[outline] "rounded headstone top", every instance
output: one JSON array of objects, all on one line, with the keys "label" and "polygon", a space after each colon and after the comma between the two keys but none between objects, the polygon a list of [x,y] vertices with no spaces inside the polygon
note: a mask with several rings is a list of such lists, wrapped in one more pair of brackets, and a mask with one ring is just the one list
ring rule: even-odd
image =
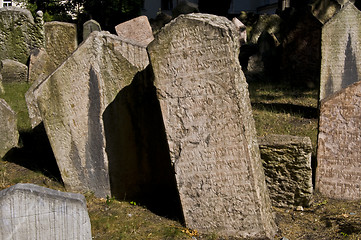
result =
[{"label": "rounded headstone top", "polygon": [[36,12],[37,16],[42,17],[43,17],[43,12],[40,10]]},{"label": "rounded headstone top", "polygon": [[0,8],[0,14],[6,13],[10,13],[11,12],[25,15],[30,22],[34,24],[34,19],[30,11],[29,10],[18,7],[12,6],[11,6],[4,8]]}]

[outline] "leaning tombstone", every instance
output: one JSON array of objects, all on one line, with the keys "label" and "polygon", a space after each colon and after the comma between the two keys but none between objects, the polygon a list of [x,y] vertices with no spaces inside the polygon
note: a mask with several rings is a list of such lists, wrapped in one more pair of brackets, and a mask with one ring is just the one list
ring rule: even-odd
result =
[{"label": "leaning tombstone", "polygon": [[350,1],[332,18],[322,27],[322,52],[321,69],[320,92],[320,100],[321,100],[342,89],[360,80],[361,72],[361,50],[359,46],[361,39],[361,28],[360,24],[356,24],[361,20],[361,12]]},{"label": "leaning tombstone", "polygon": [[361,122],[360,118],[361,104],[361,81],[359,81],[322,100],[320,104],[320,113],[317,158],[318,163],[316,175],[316,190],[328,197],[342,199],[353,199],[351,200],[361,199],[361,158],[360,160],[361,152],[360,148],[361,142]]},{"label": "leaning tombstone", "polygon": [[280,207],[295,207],[299,206],[308,207],[312,202],[313,187],[312,182],[312,173],[311,162],[312,148],[311,139],[308,137],[293,136],[285,135],[269,135],[267,136],[258,138],[259,142],[261,157],[266,177],[266,182],[270,192],[270,196],[273,206]]},{"label": "leaning tombstone", "polygon": [[130,39],[134,41],[135,43],[145,47],[154,39],[151,27],[147,17],[145,16],[141,16],[120,24],[115,27],[118,36],[120,36],[126,39]]},{"label": "leaning tombstone", "polygon": [[1,131],[0,138],[0,158],[3,158],[8,151],[12,148],[17,146],[18,145],[19,135],[17,128],[17,121],[16,114],[6,102],[5,100],[1,99],[0,100],[0,133]]},{"label": "leaning tombstone", "polygon": [[78,191],[92,191],[96,196],[103,197],[111,195],[109,181],[108,158],[105,150],[107,145],[104,132],[103,113],[105,109],[114,99],[121,89],[130,84],[135,74],[145,68],[149,63],[146,48],[106,32],[96,32],[90,34],[86,41],[58,68],[44,81],[34,88],[34,95],[52,148],[64,183],[67,189]]},{"label": "leaning tombstone", "polygon": [[71,239],[88,240],[92,239],[91,232],[91,226],[86,204],[85,196],[79,194],[62,192],[42,187],[32,184],[17,184],[4,190],[0,191],[0,239]]},{"label": "leaning tombstone", "polygon": [[26,65],[31,49],[42,47],[44,44],[44,39],[43,20],[41,10],[37,14],[35,21],[30,11],[22,8],[14,7],[8,7],[4,8],[0,8],[0,60],[9,59],[17,61]]},{"label": "leaning tombstone", "polygon": [[28,78],[28,67],[24,64],[13,60],[7,59],[1,61],[0,73],[2,76],[2,81],[5,83],[12,83],[27,82]]},{"label": "leaning tombstone", "polygon": [[101,27],[99,23],[96,21],[91,19],[91,20],[86,21],[83,25],[83,41],[85,41],[90,34],[91,32],[96,31],[101,31]]},{"label": "leaning tombstone", "polygon": [[180,16],[164,27],[155,38],[148,48],[155,76],[155,83],[162,112],[172,161],[176,176],[177,184],[186,225],[203,233],[217,232],[219,235],[261,238],[272,238],[276,229],[258,147],[255,128],[246,81],[238,61],[238,55],[240,42],[238,31],[232,22],[223,17],[205,14],[190,14]]}]

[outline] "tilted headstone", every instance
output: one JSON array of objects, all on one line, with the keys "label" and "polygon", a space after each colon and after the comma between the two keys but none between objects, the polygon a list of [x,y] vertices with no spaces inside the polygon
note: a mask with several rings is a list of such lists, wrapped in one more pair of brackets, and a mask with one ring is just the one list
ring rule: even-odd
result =
[{"label": "tilted headstone", "polygon": [[4,99],[0,99],[0,133],[1,131],[0,138],[0,158],[4,157],[5,154],[12,148],[17,146],[18,145],[19,135],[17,128],[17,119],[16,114],[6,102]]},{"label": "tilted headstone", "polygon": [[309,137],[304,137],[284,135],[271,135],[259,138],[259,143],[262,162],[265,172],[267,185],[270,191],[270,195],[273,206],[282,207],[308,206],[311,204],[313,191],[312,178],[311,157],[312,153],[312,145]]},{"label": "tilted headstone", "polygon": [[0,72],[2,76],[2,81],[5,83],[26,82],[28,81],[28,68],[25,64],[12,60],[6,59],[1,61]]},{"label": "tilted headstone", "polygon": [[322,100],[320,104],[320,113],[317,157],[316,190],[329,197],[343,199],[361,199],[361,151],[360,147],[361,143],[361,121],[360,117],[361,107],[361,80],[332,95]]},{"label": "tilted headstone", "polygon": [[129,39],[134,41],[135,43],[145,47],[154,39],[151,27],[147,17],[145,16],[141,16],[120,24],[115,27],[118,36],[120,36],[126,39]]},{"label": "tilted headstone", "polygon": [[67,189],[82,191],[86,190],[94,192],[96,196],[105,197],[110,194],[107,154],[105,150],[106,144],[104,133],[103,114],[106,107],[110,104],[121,89],[129,84],[137,72],[144,69],[149,63],[147,53],[145,48],[131,43],[107,32],[93,32],[83,44],[54,72],[44,81],[34,89],[34,93],[48,137],[52,147],[62,178]]},{"label": "tilted headstone", "polygon": [[0,192],[0,239],[35,239],[39,240],[56,239],[69,239],[88,240],[92,239],[91,232],[91,226],[86,204],[85,196],[79,194],[62,192],[42,187],[32,184],[17,184]]},{"label": "tilted headstone", "polygon": [[91,33],[94,31],[101,31],[101,27],[99,23],[96,21],[91,19],[91,20],[86,21],[83,25],[83,41],[85,41],[90,34]]},{"label": "tilted headstone", "polygon": [[54,21],[52,22],[48,22],[44,24],[45,38],[45,50],[49,56],[54,65],[58,66],[64,62],[68,57],[72,53],[75,51],[78,45],[77,38],[77,33],[76,24],[61,22]]},{"label": "tilted headstone", "polygon": [[9,59],[15,60],[24,64],[26,64],[29,56],[32,49],[42,47],[44,43],[44,37],[42,13],[39,11],[35,20],[32,15],[28,10],[22,8],[14,7],[7,7],[5,8],[0,8],[0,60]]},{"label": "tilted headstone", "polygon": [[361,35],[361,27],[359,23],[361,18],[361,13],[350,1],[330,20],[322,27],[322,52],[321,69],[320,92],[320,100],[356,82],[361,80],[361,51],[360,47]]},{"label": "tilted headstone", "polygon": [[221,235],[249,237],[272,237],[276,229],[271,211],[271,206],[259,153],[254,123],[246,81],[238,61],[239,45],[239,34],[233,23],[225,18],[206,14],[190,14],[180,16],[162,29],[148,48],[155,76],[155,81],[164,121],[170,152],[176,175],[177,184],[186,225],[202,232],[216,232]]}]

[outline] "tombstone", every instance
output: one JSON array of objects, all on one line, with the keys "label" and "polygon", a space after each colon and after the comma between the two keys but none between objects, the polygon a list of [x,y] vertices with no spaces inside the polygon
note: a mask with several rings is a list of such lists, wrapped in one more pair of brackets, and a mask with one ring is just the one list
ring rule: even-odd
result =
[{"label": "tombstone", "polygon": [[361,50],[359,46],[361,39],[361,28],[360,24],[357,24],[361,18],[361,13],[350,1],[330,20],[322,27],[322,51],[321,70],[320,93],[320,100],[321,100],[342,89],[360,80],[361,72]]},{"label": "tombstone", "polygon": [[85,41],[90,34],[91,32],[96,31],[101,31],[101,27],[99,23],[96,21],[91,19],[91,20],[86,21],[83,25],[83,41]]},{"label": "tombstone", "polygon": [[4,8],[0,8],[0,60],[9,59],[17,61],[21,63],[26,64],[31,50],[43,46],[44,42],[43,20],[41,12],[38,12],[35,21],[31,13],[27,10],[22,8],[14,7],[8,7]]},{"label": "tombstone", "polygon": [[91,226],[86,204],[85,196],[79,194],[62,192],[42,187],[32,184],[17,184],[0,192],[0,239],[68,239],[72,239],[87,240],[92,239],[91,234]]},{"label": "tombstone", "polygon": [[177,4],[178,3],[176,7],[172,9],[172,14],[173,18],[175,18],[182,14],[197,13],[199,13],[198,5],[195,3],[190,2],[186,0],[185,0],[178,2],[177,0]]},{"label": "tombstone", "polygon": [[5,91],[2,84],[2,76],[0,72],[0,94],[4,94],[5,92]]},{"label": "tombstone", "polygon": [[27,82],[28,78],[28,68],[26,65],[16,61],[8,59],[6,59],[1,61],[0,72],[2,76],[2,80],[5,84],[6,83]]},{"label": "tombstone", "polygon": [[228,236],[255,237],[264,238],[273,236],[276,228],[272,217],[270,200],[260,159],[253,117],[246,82],[238,61],[238,55],[240,42],[238,31],[232,22],[223,17],[205,14],[190,14],[180,16],[164,27],[149,46],[148,50],[155,76],[155,83],[162,112],[172,161],[176,176],[177,184],[186,225],[203,233],[216,232],[221,235]]},{"label": "tombstone", "polygon": [[284,135],[270,135],[258,138],[259,142],[261,157],[266,177],[266,182],[270,192],[270,196],[273,206],[280,207],[295,207],[300,206],[307,207],[311,204],[313,191],[312,178],[311,158],[312,152],[312,145],[309,137],[304,137]]},{"label": "tombstone", "polygon": [[0,158],[3,158],[8,151],[12,148],[18,146],[19,134],[17,128],[17,121],[16,114],[6,102],[5,100],[1,99],[0,100],[0,133],[1,131],[0,138]]},{"label": "tombstone", "polygon": [[76,49],[78,45],[77,40],[77,33],[76,24],[61,22],[54,21],[52,22],[48,22],[44,24],[45,38],[45,50],[49,56],[54,65],[58,66],[64,62]]},{"label": "tombstone", "polygon": [[134,43],[145,47],[154,39],[151,27],[147,17],[145,16],[141,16],[120,24],[115,27],[115,29],[117,33],[117,35],[125,39],[129,39],[133,41],[134,41]]},{"label": "tombstone", "polygon": [[58,68],[44,81],[34,88],[34,95],[51,145],[64,183],[67,189],[77,191],[92,191],[96,196],[105,197],[110,194],[108,163],[105,138],[104,134],[103,113],[106,107],[112,102],[119,91],[130,83],[137,72],[143,70],[149,63],[146,49],[107,32],[93,32],[83,44]]},{"label": "tombstone", "polygon": [[322,100],[320,104],[320,113],[317,156],[316,190],[328,197],[342,199],[361,199],[361,152],[360,148],[361,140],[361,125],[360,114],[361,99],[360,95],[361,87],[361,82],[359,81]]},{"label": "tombstone", "polygon": [[238,18],[234,17],[232,20],[232,21],[239,30],[240,36],[241,45],[246,44],[247,42],[247,34],[246,27]]}]

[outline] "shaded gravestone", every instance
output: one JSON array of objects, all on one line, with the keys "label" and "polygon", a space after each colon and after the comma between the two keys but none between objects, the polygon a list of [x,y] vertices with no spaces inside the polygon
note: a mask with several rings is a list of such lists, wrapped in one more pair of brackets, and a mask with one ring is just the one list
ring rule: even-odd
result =
[{"label": "shaded gravestone", "polygon": [[93,32],[88,38],[63,64],[44,81],[34,88],[34,93],[48,137],[52,147],[64,183],[67,189],[79,191],[93,191],[96,196],[105,197],[110,194],[108,163],[107,155],[105,150],[106,144],[104,132],[103,113],[106,107],[112,102],[119,91],[130,83],[137,72],[144,69],[149,63],[147,53],[145,48],[123,40],[119,37],[106,32]]},{"label": "shaded gravestone", "polygon": [[361,72],[361,50],[359,46],[361,39],[361,26],[358,24],[361,18],[361,13],[350,1],[330,20],[322,27],[322,52],[321,71],[320,94],[320,100],[360,80]]},{"label": "shaded gravestone", "polygon": [[5,154],[12,148],[17,146],[18,145],[19,135],[17,128],[17,121],[16,114],[6,102],[5,100],[1,99],[0,100],[0,133],[1,131],[0,138],[0,158],[4,157]]},{"label": "shaded gravestone", "polygon": [[118,36],[123,37],[123,38],[133,40],[135,43],[145,47],[154,39],[151,27],[147,17],[145,16],[141,16],[120,24],[115,27]]},{"label": "shaded gravestone", "polygon": [[186,225],[201,232],[216,232],[221,235],[251,237],[272,237],[276,229],[271,211],[269,198],[259,154],[256,134],[246,82],[238,61],[239,42],[239,34],[234,24],[225,18],[206,14],[182,15],[164,27],[148,47],[155,76],[155,81],[164,121],[170,152],[176,175],[177,184]]},{"label": "shaded gravestone", "polygon": [[312,145],[309,137],[304,137],[284,135],[270,135],[259,138],[259,143],[262,162],[265,172],[267,185],[270,191],[270,195],[273,206],[282,207],[308,206],[311,204],[313,191],[312,178],[311,158],[312,152]]},{"label": "shaded gravestone", "polygon": [[42,12],[38,11],[35,21],[31,13],[27,10],[22,8],[14,7],[8,7],[4,8],[0,8],[0,60],[9,59],[15,60],[24,64],[26,64],[29,56],[32,49],[42,47],[44,43],[44,38],[43,23]]},{"label": "shaded gravestone", "polygon": [[361,123],[360,116],[361,98],[360,94],[361,90],[361,83],[360,81],[322,100],[320,104],[320,113],[317,156],[316,190],[329,197],[343,199],[361,199],[361,151],[359,146],[361,145]]},{"label": "shaded gravestone", "polygon": [[83,25],[83,41],[85,41],[90,34],[91,33],[94,31],[101,31],[101,27],[99,23],[96,21],[91,19],[91,20],[86,21]]},{"label": "shaded gravestone", "polygon": [[0,192],[0,239],[36,239],[40,240],[44,239],[72,239],[87,240],[92,239],[91,234],[91,227],[90,220],[88,215],[85,197],[79,194],[62,192],[42,187],[32,184],[17,184]]},{"label": "shaded gravestone", "polygon": [[76,24],[61,22],[54,21],[52,22],[47,22],[44,24],[45,38],[45,50],[49,56],[52,62],[56,67],[65,61],[72,52],[74,52],[78,45],[77,40],[77,33]]},{"label": "shaded gravestone", "polygon": [[1,61],[0,72],[2,76],[2,80],[5,84],[6,83],[27,82],[28,78],[28,68],[26,65],[16,61],[8,59],[6,59]]}]

